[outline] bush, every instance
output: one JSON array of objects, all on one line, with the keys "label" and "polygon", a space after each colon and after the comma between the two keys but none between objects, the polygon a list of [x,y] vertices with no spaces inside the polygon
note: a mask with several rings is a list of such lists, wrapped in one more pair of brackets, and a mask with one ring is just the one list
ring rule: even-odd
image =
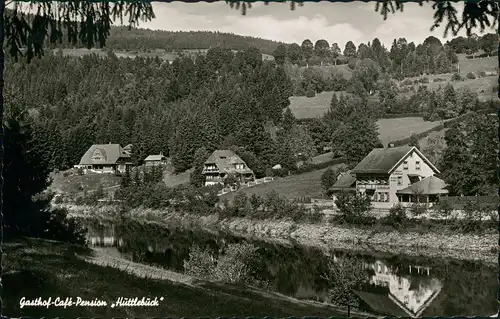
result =
[{"label": "bush", "polygon": [[45,232],[42,237],[46,238],[74,244],[84,245],[86,242],[86,237],[87,233],[85,229],[75,220],[67,217],[68,211],[64,208],[57,208],[47,212],[49,218],[47,219],[45,227]]},{"label": "bush", "polygon": [[470,72],[468,74],[467,72],[466,78],[469,79],[476,79],[476,77],[474,73]]},{"label": "bush", "polygon": [[436,78],[432,80],[434,81],[432,82],[442,82],[446,81],[446,79],[440,78]]},{"label": "bush", "polygon": [[406,210],[402,205],[398,203],[398,204],[394,206],[390,209],[389,214],[385,217],[383,218],[382,222],[388,225],[398,228],[405,225],[405,224],[408,219],[406,214]]},{"label": "bush", "polygon": [[316,94],[314,90],[312,89],[308,89],[305,96],[309,98],[315,97]]},{"label": "bush", "polygon": [[485,77],[486,76],[486,72],[484,71],[480,71],[478,74],[479,77]]},{"label": "bush", "polygon": [[469,200],[464,206],[463,212],[465,217],[461,221],[461,230],[464,232],[472,232],[480,230],[484,227],[483,222],[485,218],[489,215],[488,209],[481,206],[480,202],[476,200]]},{"label": "bush", "polygon": [[336,205],[340,212],[339,220],[346,223],[353,224],[362,222],[364,218],[369,211],[371,207],[371,203],[370,199],[366,196],[362,194],[357,193],[354,195],[343,193],[341,193],[335,201],[335,205]]},{"label": "bush", "polygon": [[425,84],[429,83],[429,81],[428,77],[424,77],[419,79],[419,83],[421,83]]},{"label": "bush", "polygon": [[404,86],[413,85],[414,83],[413,81],[409,79],[405,79],[402,83]]},{"label": "bush", "polygon": [[237,244],[229,244],[224,250],[222,254],[216,257],[214,252],[209,248],[202,249],[197,246],[192,246],[188,259],[184,261],[184,265],[185,273],[201,279],[217,281],[236,284],[254,284],[259,281],[254,276],[255,271],[254,266],[258,262],[257,247],[251,244],[245,243]]},{"label": "bush", "polygon": [[454,73],[452,77],[452,81],[462,81],[462,78],[460,74],[458,73]]}]

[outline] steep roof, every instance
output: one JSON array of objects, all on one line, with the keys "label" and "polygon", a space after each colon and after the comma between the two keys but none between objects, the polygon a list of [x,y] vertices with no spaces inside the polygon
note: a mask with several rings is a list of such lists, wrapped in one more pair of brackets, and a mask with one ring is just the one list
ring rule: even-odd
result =
[{"label": "steep roof", "polygon": [[381,293],[362,291],[355,291],[355,294],[359,296],[371,309],[379,314],[384,315],[403,317],[409,317],[409,314],[405,311],[399,306],[390,298],[388,293]]},{"label": "steep roof", "polygon": [[356,180],[356,176],[352,175],[350,170],[344,173],[331,188],[331,190],[340,190],[354,188],[353,184],[355,184]]},{"label": "steep roof", "polygon": [[166,159],[166,157],[165,156],[160,154],[161,155],[150,155],[143,161],[162,161]]},{"label": "steep roof", "polygon": [[402,162],[411,152],[417,153],[427,165],[428,164],[437,174],[439,171],[416,147],[402,146],[401,147],[383,148],[378,148],[374,149],[352,170],[352,174],[391,174],[393,170],[397,168],[398,164]]},{"label": "steep roof", "polygon": [[92,165],[96,164],[105,165],[115,164],[121,158],[126,159],[130,159],[130,155],[123,150],[119,144],[95,144],[90,147],[84,155],[83,155],[79,164],[82,165]]},{"label": "steep roof", "polygon": [[[247,167],[245,162],[237,155],[233,151],[229,150],[215,150],[205,162],[205,164],[215,164],[218,168],[220,172],[226,173],[230,173],[234,172],[237,173],[253,173],[253,171]],[[235,169],[234,164],[245,164],[246,169]]]},{"label": "steep roof", "polygon": [[423,195],[447,194],[449,192],[446,189],[447,184],[442,180],[434,176],[429,176],[417,182],[404,189],[397,191],[397,194],[415,194],[419,192]]},{"label": "steep roof", "polygon": [[403,157],[411,151],[412,147],[402,146],[403,147],[385,148],[377,148],[372,150],[352,171],[353,174],[368,173],[388,173]]}]

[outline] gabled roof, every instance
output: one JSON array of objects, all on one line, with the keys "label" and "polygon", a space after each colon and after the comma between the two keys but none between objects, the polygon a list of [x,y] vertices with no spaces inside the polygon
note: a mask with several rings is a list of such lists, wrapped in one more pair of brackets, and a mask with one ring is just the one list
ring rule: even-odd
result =
[{"label": "gabled roof", "polygon": [[356,178],[354,175],[352,175],[350,170],[343,173],[343,174],[331,188],[331,190],[341,190],[346,189],[355,188]]},{"label": "gabled roof", "polygon": [[83,155],[79,164],[82,165],[92,165],[96,164],[105,165],[116,164],[118,160],[122,158],[126,160],[130,159],[130,155],[122,149],[119,144],[95,144],[90,147],[84,155]]},{"label": "gabled roof", "polygon": [[[230,173],[234,172],[239,173],[253,173],[253,171],[247,167],[245,162],[237,155],[233,151],[229,150],[215,150],[205,162],[205,164],[215,164],[221,173]],[[235,169],[234,164],[245,164],[245,169]]]},{"label": "gabled roof", "polygon": [[442,180],[434,176],[429,176],[416,183],[412,184],[408,187],[404,189],[400,190],[395,193],[400,194],[416,194],[420,192],[423,195],[447,194],[448,190],[446,188],[447,184]]},{"label": "gabled roof", "polygon": [[405,311],[399,306],[390,298],[388,293],[382,293],[362,291],[355,291],[355,294],[359,296],[371,309],[379,314],[384,315],[394,316],[401,317],[409,317],[409,314]]},{"label": "gabled roof", "polygon": [[143,161],[163,161],[167,158],[165,156],[160,154],[161,155],[150,155]]},{"label": "gabled roof", "polygon": [[412,152],[416,152],[437,174],[439,171],[416,147],[402,146],[403,147],[383,148],[378,148],[374,149],[352,170],[351,174],[391,174]]}]

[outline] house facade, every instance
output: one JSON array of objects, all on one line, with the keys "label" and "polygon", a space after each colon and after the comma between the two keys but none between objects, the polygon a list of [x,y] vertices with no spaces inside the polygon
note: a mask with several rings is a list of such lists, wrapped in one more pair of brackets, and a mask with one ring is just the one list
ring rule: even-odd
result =
[{"label": "house facade", "polygon": [[146,167],[158,166],[162,165],[166,165],[167,161],[167,158],[161,153],[158,155],[149,155],[144,161]]},{"label": "house facade", "polygon": [[205,162],[202,174],[205,178],[205,186],[208,186],[220,184],[224,184],[224,179],[231,174],[235,176],[241,184],[255,179],[255,176],[253,172],[242,159],[231,150],[215,150]]},{"label": "house facade", "polygon": [[438,169],[415,147],[402,146],[404,147],[384,148],[380,148],[372,150],[350,173],[355,176],[356,182],[355,186],[357,191],[370,197],[372,201],[372,208],[383,210],[388,210],[399,202],[398,192],[408,188],[411,185],[417,183],[426,178],[440,173]]},{"label": "house facade", "polygon": [[100,144],[92,145],[82,157],[80,163],[74,167],[77,168],[81,168],[85,174],[90,172],[97,173],[106,173],[110,174],[117,173],[125,173],[128,168],[132,165],[130,158],[130,154],[123,150],[119,144],[110,144]]}]

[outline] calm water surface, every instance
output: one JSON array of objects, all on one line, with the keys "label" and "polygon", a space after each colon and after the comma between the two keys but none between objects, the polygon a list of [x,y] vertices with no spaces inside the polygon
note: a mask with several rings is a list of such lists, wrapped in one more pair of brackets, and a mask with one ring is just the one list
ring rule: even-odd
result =
[{"label": "calm water surface", "polygon": [[[386,254],[382,252],[368,252],[362,255],[356,253],[372,271],[367,276],[371,285],[358,293],[363,303],[363,310],[383,315],[414,317],[428,316],[491,315],[497,312],[497,277],[498,271],[496,265],[450,259],[420,258]],[[258,253],[264,262],[260,263],[258,274],[259,279],[267,280],[277,292],[300,299],[327,301],[327,284],[322,278],[328,263],[328,257],[321,250],[297,245],[286,246],[257,240],[251,240],[223,234],[211,234],[200,231],[192,231],[126,222],[115,224],[92,221],[86,221],[90,244],[96,246],[108,246],[130,260],[162,267],[179,272],[183,272],[183,262],[188,258],[191,247],[195,244],[201,247],[209,246],[216,252],[229,243],[250,242],[259,248]],[[349,251],[334,251],[335,260],[351,254]]]}]

